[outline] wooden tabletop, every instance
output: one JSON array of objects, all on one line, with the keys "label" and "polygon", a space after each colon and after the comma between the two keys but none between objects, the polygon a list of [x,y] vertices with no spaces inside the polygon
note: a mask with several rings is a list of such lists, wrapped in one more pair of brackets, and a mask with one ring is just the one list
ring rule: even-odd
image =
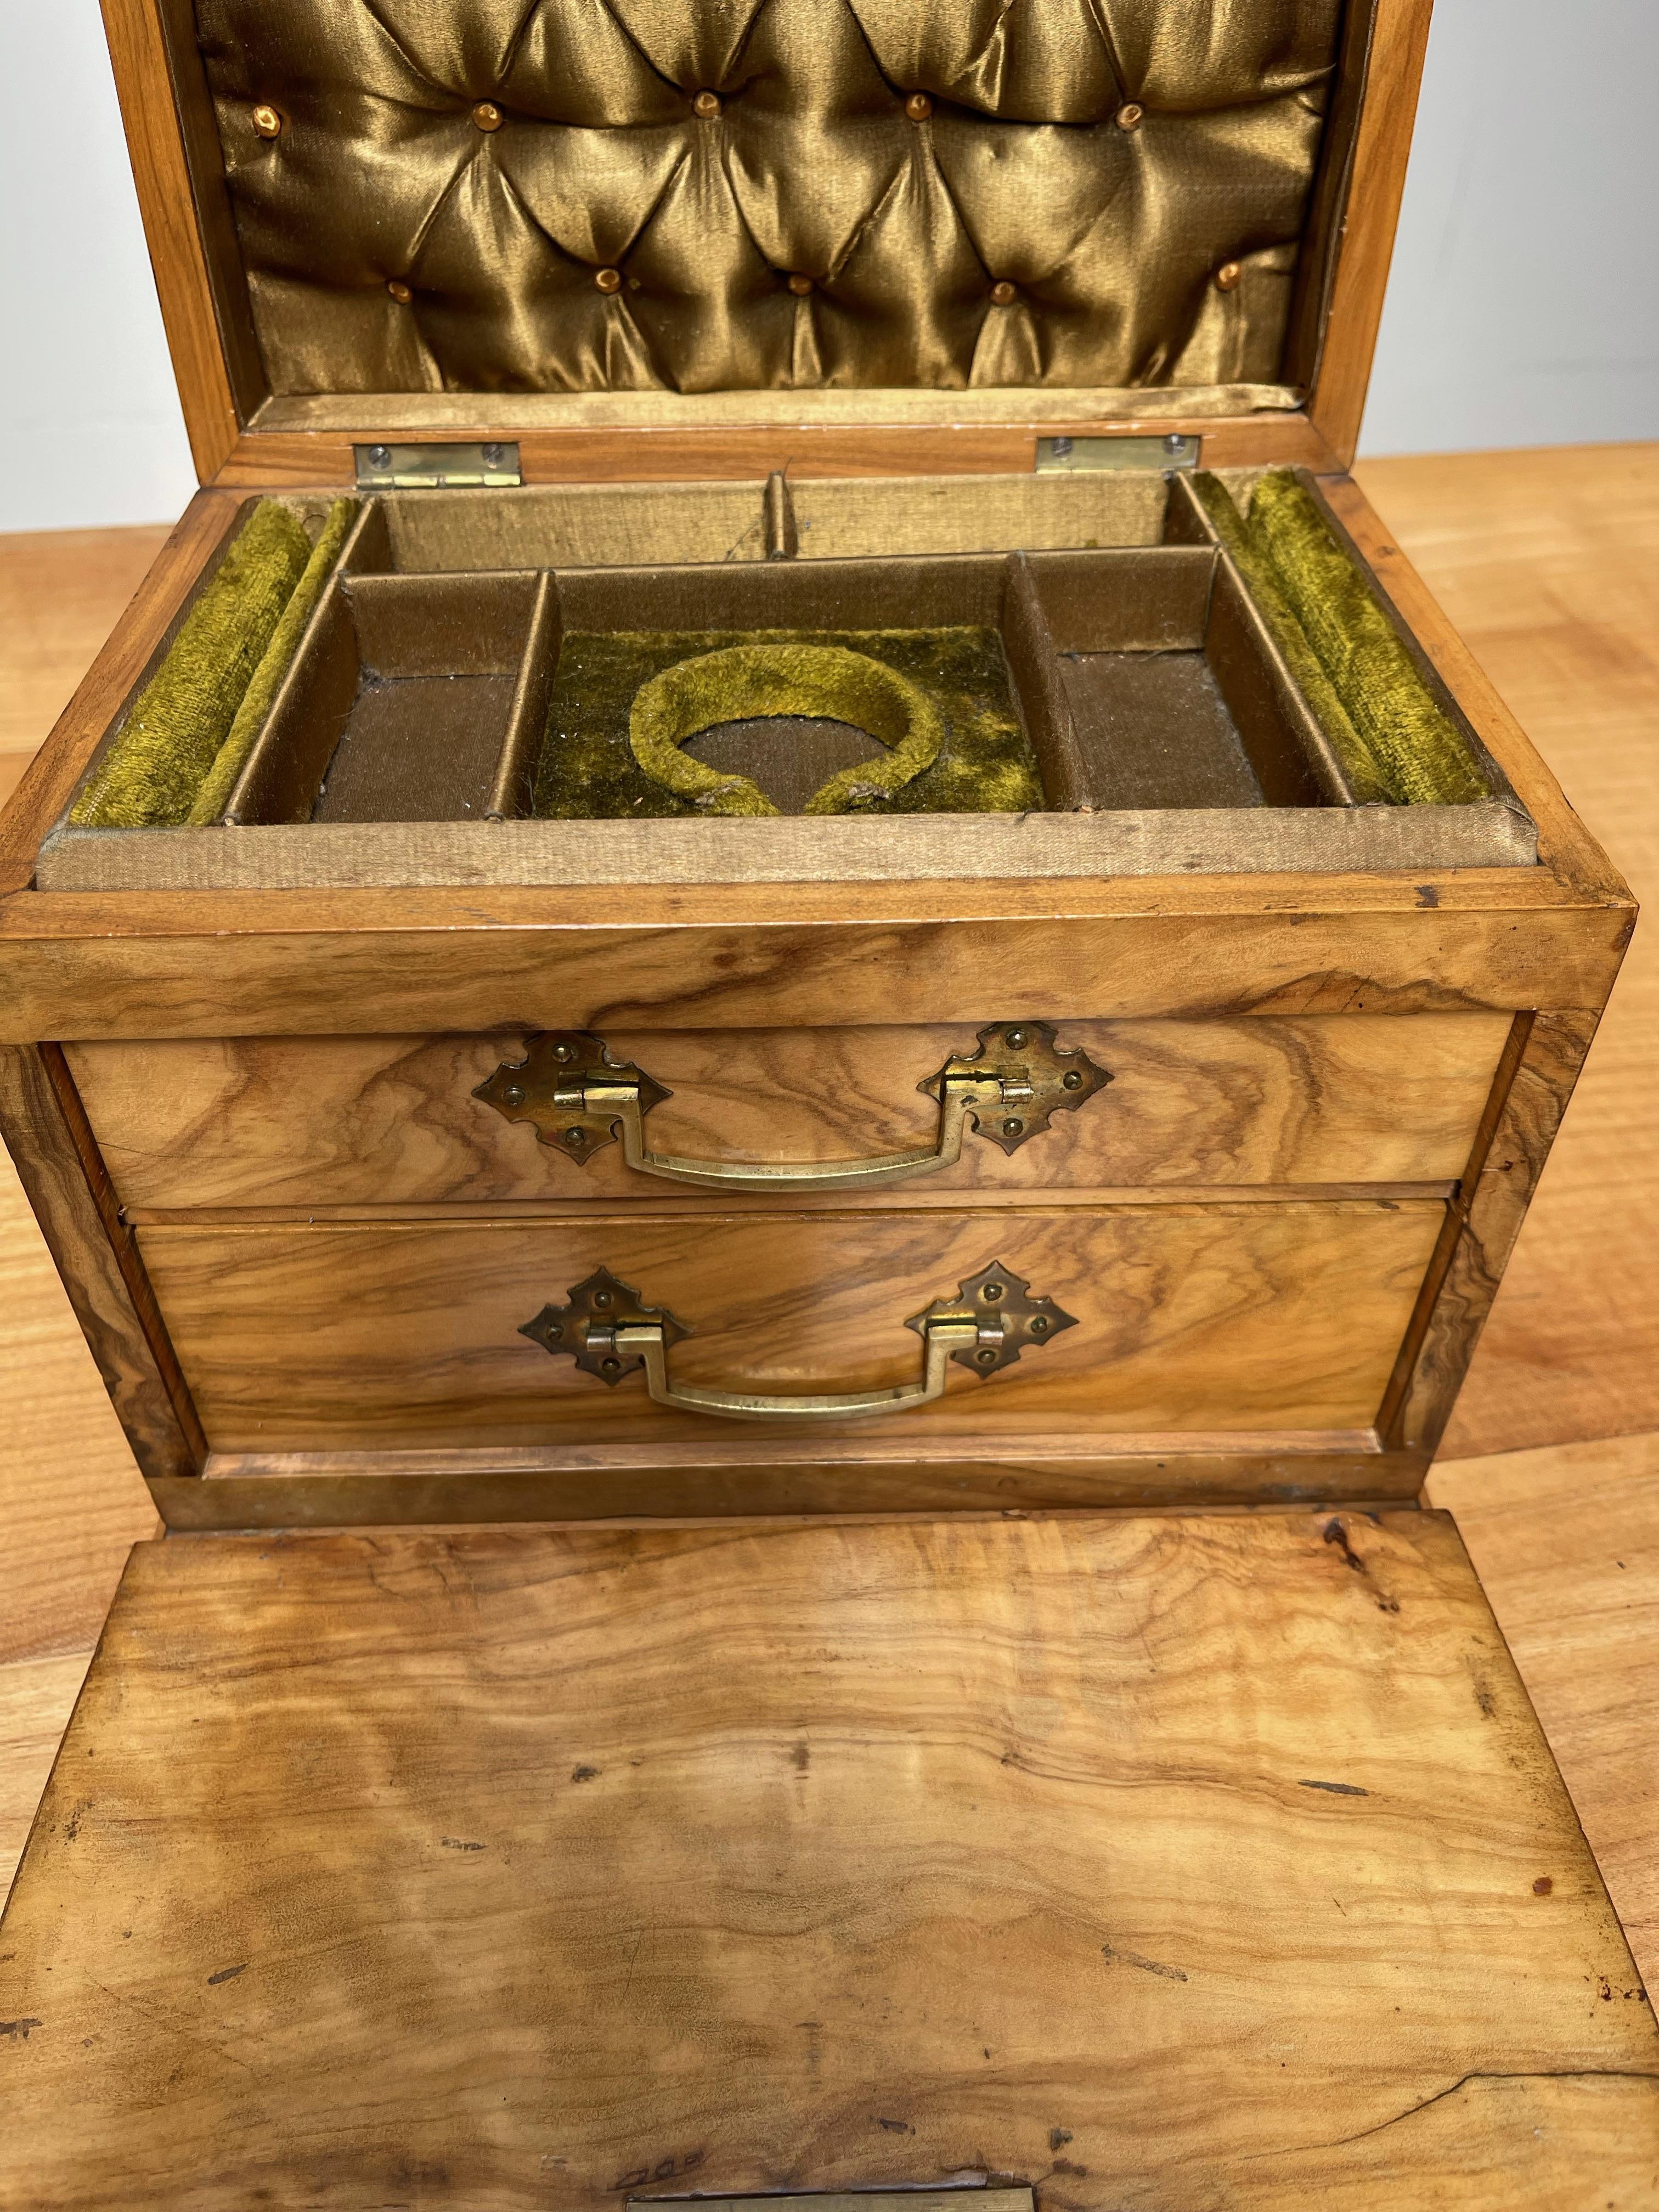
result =
[{"label": "wooden tabletop", "polygon": [[[1429,1494],[1456,1513],[1646,1974],[1659,1970],[1659,925],[1638,934],[1481,1344]],[[1384,460],[1362,465],[1361,483],[1640,897],[1659,891],[1659,445]],[[156,1526],[148,1500],[10,1169],[0,1158],[0,1398],[9,1413],[0,1452],[0,1893],[9,1877],[129,1545]],[[10,790],[166,534],[146,529],[0,538],[0,798]]]}]

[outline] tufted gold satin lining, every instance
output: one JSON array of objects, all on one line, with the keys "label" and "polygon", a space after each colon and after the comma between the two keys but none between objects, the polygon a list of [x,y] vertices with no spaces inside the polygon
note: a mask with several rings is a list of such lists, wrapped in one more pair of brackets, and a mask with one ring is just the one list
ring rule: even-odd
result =
[{"label": "tufted gold satin lining", "polygon": [[[198,0],[197,21],[258,342],[273,393],[756,392],[1188,387],[1278,383],[1341,31],[1342,0]],[[264,104],[282,118],[276,137],[260,136],[253,111]],[[1133,130],[1115,119],[1131,102],[1144,111]]]}]

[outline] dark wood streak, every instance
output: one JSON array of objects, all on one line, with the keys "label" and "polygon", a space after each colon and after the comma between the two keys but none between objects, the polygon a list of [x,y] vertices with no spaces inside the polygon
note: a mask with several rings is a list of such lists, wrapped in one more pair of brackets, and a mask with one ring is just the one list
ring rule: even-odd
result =
[{"label": "dark wood streak", "polygon": [[207,1446],[161,1322],[131,1231],[123,1224],[59,1051],[51,1047],[0,1049],[0,1128],[103,1381],[142,1470],[148,1476],[171,1478],[198,1475]]}]

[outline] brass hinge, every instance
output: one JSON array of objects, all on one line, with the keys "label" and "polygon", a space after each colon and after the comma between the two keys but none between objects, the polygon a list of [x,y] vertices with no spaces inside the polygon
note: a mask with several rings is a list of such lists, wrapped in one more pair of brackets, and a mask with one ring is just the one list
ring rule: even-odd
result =
[{"label": "brass hinge", "polygon": [[1036,440],[1036,473],[1128,471],[1164,471],[1195,469],[1199,464],[1200,442],[1198,436],[1171,433],[1158,436],[1054,436]]},{"label": "brass hinge", "polygon": [[520,447],[516,441],[478,443],[439,442],[419,444],[372,443],[354,445],[358,490],[487,487],[508,488],[522,484]]}]

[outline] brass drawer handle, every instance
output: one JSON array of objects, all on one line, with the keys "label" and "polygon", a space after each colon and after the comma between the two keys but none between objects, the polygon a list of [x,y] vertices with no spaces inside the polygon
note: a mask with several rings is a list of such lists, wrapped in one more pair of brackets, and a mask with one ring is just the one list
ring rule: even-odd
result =
[{"label": "brass drawer handle", "polygon": [[913,1383],[843,1394],[772,1395],[675,1383],[667,1370],[669,1347],[693,1333],[668,1310],[644,1304],[638,1293],[603,1267],[569,1291],[567,1306],[548,1305],[519,1331],[552,1354],[568,1354],[581,1369],[611,1386],[643,1368],[651,1399],[675,1409],[737,1419],[848,1419],[881,1415],[926,1404],[945,1395],[948,1361],[953,1358],[985,1380],[1076,1322],[1049,1298],[1029,1294],[1029,1285],[1010,1269],[996,1263],[962,1283],[955,1297],[940,1299],[904,1324],[923,1338],[921,1377]]},{"label": "brass drawer handle", "polygon": [[917,1088],[939,1101],[938,1133],[929,1146],[857,1160],[783,1163],[730,1163],[680,1158],[648,1149],[643,1117],[672,1094],[636,1066],[612,1062],[604,1040],[588,1032],[543,1032],[529,1037],[522,1061],[503,1063],[472,1093],[511,1121],[530,1121],[540,1141],[582,1164],[620,1133],[627,1165],[641,1172],[707,1188],[768,1191],[857,1189],[939,1171],[957,1163],[968,1121],[1007,1154],[1047,1128],[1053,1112],[1079,1107],[1113,1079],[1080,1049],[1058,1047],[1054,1027],[1044,1021],[995,1024],[980,1031],[977,1052],[953,1057]]}]

